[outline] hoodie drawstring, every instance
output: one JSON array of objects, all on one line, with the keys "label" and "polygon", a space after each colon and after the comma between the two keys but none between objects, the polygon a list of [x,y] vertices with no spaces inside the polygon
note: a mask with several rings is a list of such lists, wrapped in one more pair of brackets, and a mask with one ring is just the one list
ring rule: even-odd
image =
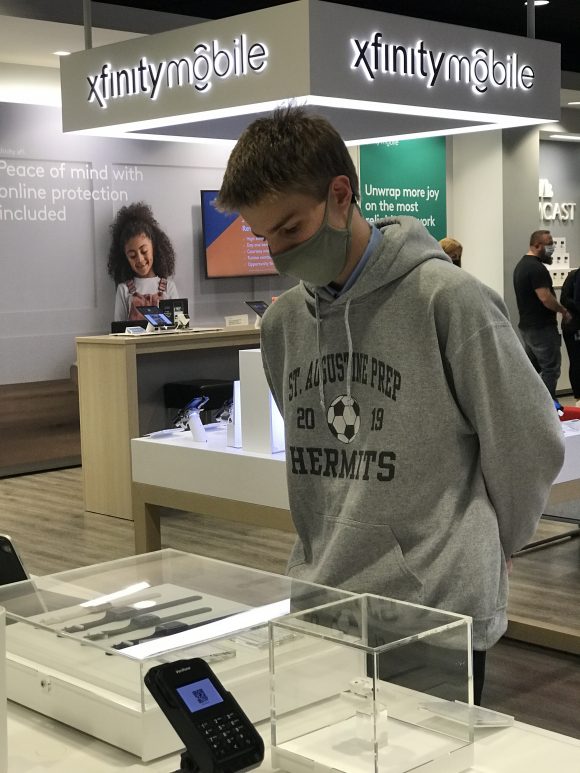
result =
[{"label": "hoodie drawstring", "polygon": [[[316,292],[314,295],[315,303],[316,333],[316,338],[319,366],[319,395],[320,403],[324,416],[326,416],[326,410],[324,388],[324,382],[322,364],[322,357],[320,341],[321,337],[321,323],[319,309],[319,296]],[[347,396],[350,398],[351,394],[351,385],[353,369],[353,351],[352,338],[349,320],[349,312],[351,299],[348,299],[345,305],[344,318],[344,322],[348,345],[347,383],[346,381]]]},{"label": "hoodie drawstring", "polygon": [[348,344],[348,357],[347,380],[347,395],[350,399],[351,393],[351,384],[353,369],[353,351],[352,338],[349,321],[349,312],[351,301],[349,298],[345,306],[344,321]]},{"label": "hoodie drawstring", "polygon": [[319,367],[319,398],[323,413],[326,417],[326,412],[324,390],[322,368],[322,356],[320,343],[321,325],[319,309],[319,297],[318,293],[314,293],[315,305],[316,331],[316,338]]}]

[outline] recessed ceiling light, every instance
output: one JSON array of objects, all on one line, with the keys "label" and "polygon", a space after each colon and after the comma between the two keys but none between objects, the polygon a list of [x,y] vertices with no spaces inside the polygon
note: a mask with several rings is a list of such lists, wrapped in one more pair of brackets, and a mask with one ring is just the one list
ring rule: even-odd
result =
[{"label": "recessed ceiling light", "polygon": [[[549,0],[534,0],[534,6],[544,6],[549,4]],[[527,6],[528,4],[527,2],[523,3]]]},{"label": "recessed ceiling light", "polygon": [[568,141],[576,142],[580,142],[580,135],[576,135],[560,133],[558,134],[554,134],[550,135],[550,139]]},{"label": "recessed ceiling light", "polygon": [[70,55],[71,52],[70,51],[62,50],[58,50],[53,52],[53,55],[60,56],[66,56]]}]

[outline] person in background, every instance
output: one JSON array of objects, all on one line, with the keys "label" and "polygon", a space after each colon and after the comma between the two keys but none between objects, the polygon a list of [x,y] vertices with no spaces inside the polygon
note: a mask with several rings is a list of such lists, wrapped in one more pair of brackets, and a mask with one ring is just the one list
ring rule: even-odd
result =
[{"label": "person in background", "polygon": [[179,298],[175,283],[172,278],[175,267],[175,256],[173,247],[168,237],[160,227],[149,206],[143,202],[138,202],[120,209],[110,227],[111,235],[111,243],[108,258],[108,272],[117,285],[114,316],[114,320],[119,321],[144,319],[138,306],[157,306],[161,299]]},{"label": "person in background", "polygon": [[568,354],[569,362],[569,377],[576,405],[580,407],[580,273],[577,268],[568,273],[561,290],[560,301],[570,314],[570,318],[562,321],[562,333]]},{"label": "person in background", "polygon": [[455,266],[461,267],[461,262],[463,247],[461,243],[452,237],[446,237],[440,240],[440,244],[442,249],[449,257]]},{"label": "person in background", "polygon": [[519,329],[526,353],[548,389],[553,399],[556,400],[556,388],[561,368],[561,340],[557,325],[557,313],[562,314],[563,321],[569,321],[570,315],[566,308],[558,302],[553,287],[552,278],[546,266],[552,264],[554,247],[552,235],[549,230],[537,230],[530,235],[529,250],[519,261],[514,270],[513,281],[519,315]]},{"label": "person in background", "polygon": [[355,167],[342,138],[329,122],[295,106],[251,123],[241,135],[228,161],[217,204],[224,211],[239,212],[257,236],[266,241],[278,272],[303,280],[266,309],[261,330],[261,348],[266,377],[284,419],[289,501],[298,536],[287,567],[292,577],[357,592],[368,592],[468,615],[473,618],[475,700],[481,700],[486,652],[507,628],[508,560],[532,537],[563,459],[563,436],[553,404],[518,341],[501,298],[467,272],[456,271],[424,226],[413,217],[393,217],[370,226],[358,208],[359,184]]}]

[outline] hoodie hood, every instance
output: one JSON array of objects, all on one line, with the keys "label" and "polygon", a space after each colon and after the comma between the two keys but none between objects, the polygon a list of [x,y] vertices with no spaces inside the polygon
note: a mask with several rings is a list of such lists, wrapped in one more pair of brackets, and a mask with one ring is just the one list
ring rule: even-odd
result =
[{"label": "hoodie hood", "polygon": [[434,259],[450,262],[449,258],[442,250],[438,242],[415,217],[397,217],[377,221],[375,225],[385,237],[370,257],[362,273],[353,286],[337,298],[332,297],[325,289],[306,283],[301,283],[307,305],[314,307],[316,295],[321,302],[330,302],[334,304],[346,303],[365,296],[379,288],[393,283],[426,261]]}]

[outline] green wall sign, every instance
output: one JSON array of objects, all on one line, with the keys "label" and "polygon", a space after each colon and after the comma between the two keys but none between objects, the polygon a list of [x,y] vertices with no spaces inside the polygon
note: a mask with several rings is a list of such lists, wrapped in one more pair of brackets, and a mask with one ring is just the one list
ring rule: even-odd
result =
[{"label": "green wall sign", "polygon": [[444,137],[387,142],[360,146],[361,207],[364,217],[371,222],[387,217],[407,215],[419,218],[434,237],[440,239],[446,236],[446,150]]}]

